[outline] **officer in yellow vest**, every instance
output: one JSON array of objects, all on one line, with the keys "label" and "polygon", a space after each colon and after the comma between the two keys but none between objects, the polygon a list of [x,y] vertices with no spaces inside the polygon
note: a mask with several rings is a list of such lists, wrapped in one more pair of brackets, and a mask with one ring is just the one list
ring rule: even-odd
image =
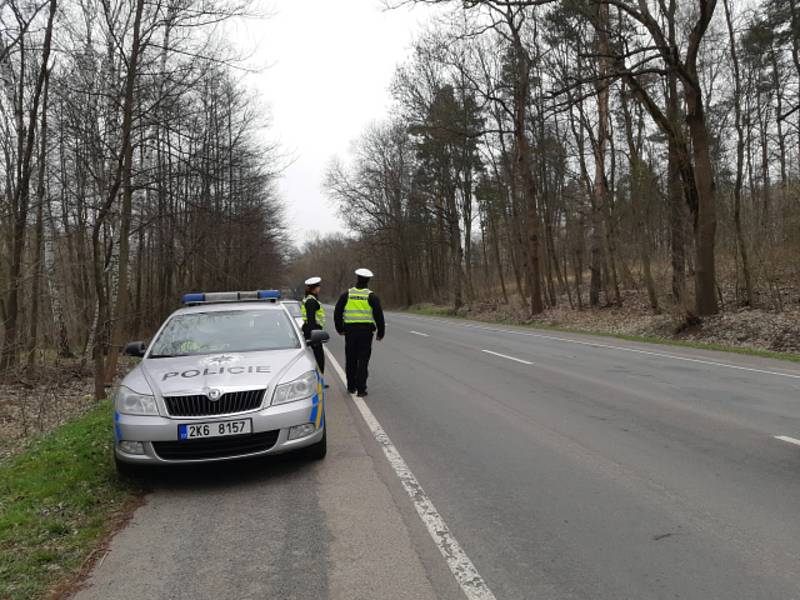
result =
[{"label": "officer in yellow vest", "polygon": [[385,335],[385,321],[379,298],[367,286],[374,273],[367,269],[361,268],[355,271],[357,277],[356,286],[342,294],[336,305],[334,313],[334,321],[337,332],[345,337],[346,369],[347,387],[349,393],[357,393],[359,397],[367,396],[368,365],[370,360],[373,335],[377,333],[377,340],[382,340]]},{"label": "officer in yellow vest", "polygon": [[[320,277],[311,277],[305,281],[305,297],[301,304],[301,311],[304,324],[302,330],[306,339],[310,339],[311,331],[325,328],[325,312],[319,300],[320,286],[322,281]],[[320,372],[324,374],[325,364],[325,357],[323,347],[319,345],[313,347],[314,355]]]}]

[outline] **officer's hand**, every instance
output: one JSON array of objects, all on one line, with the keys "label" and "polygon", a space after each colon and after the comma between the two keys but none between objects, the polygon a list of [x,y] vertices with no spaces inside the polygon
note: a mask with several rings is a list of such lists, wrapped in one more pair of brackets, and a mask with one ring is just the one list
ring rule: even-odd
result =
[{"label": "officer's hand", "polygon": [[377,336],[377,341],[382,341],[384,338],[384,336]]}]

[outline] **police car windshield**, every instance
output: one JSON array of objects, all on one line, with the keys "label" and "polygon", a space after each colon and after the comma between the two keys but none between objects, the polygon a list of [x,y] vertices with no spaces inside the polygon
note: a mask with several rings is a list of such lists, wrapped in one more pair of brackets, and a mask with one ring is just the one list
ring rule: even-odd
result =
[{"label": "police car windshield", "polygon": [[180,314],[171,318],[153,344],[149,358],[159,358],[196,355],[224,352],[244,352],[299,348],[301,343],[284,311],[262,310],[232,310],[201,313]]}]

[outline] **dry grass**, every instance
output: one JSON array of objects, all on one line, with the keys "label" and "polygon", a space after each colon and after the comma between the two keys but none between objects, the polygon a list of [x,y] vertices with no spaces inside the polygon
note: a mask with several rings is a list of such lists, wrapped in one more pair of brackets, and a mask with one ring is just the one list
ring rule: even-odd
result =
[{"label": "dry grass", "polygon": [[[7,374],[0,382],[0,461],[24,449],[31,440],[42,435],[87,412],[97,405],[93,395],[92,371],[77,360],[47,362],[38,366],[34,372],[23,369]],[[132,365],[126,361],[121,361],[119,374],[125,373]]]}]

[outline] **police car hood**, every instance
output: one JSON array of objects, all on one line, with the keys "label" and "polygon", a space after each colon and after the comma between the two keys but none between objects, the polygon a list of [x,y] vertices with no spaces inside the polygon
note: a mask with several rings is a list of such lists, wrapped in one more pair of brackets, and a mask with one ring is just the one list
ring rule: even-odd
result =
[{"label": "police car hood", "polygon": [[275,384],[291,380],[314,368],[303,348],[260,352],[228,353],[209,355],[146,359],[141,362],[138,368],[128,376],[123,384],[134,389],[141,386],[140,376],[144,378],[151,389],[162,396],[202,394],[210,389],[218,389],[222,392],[255,389],[265,389]]}]

